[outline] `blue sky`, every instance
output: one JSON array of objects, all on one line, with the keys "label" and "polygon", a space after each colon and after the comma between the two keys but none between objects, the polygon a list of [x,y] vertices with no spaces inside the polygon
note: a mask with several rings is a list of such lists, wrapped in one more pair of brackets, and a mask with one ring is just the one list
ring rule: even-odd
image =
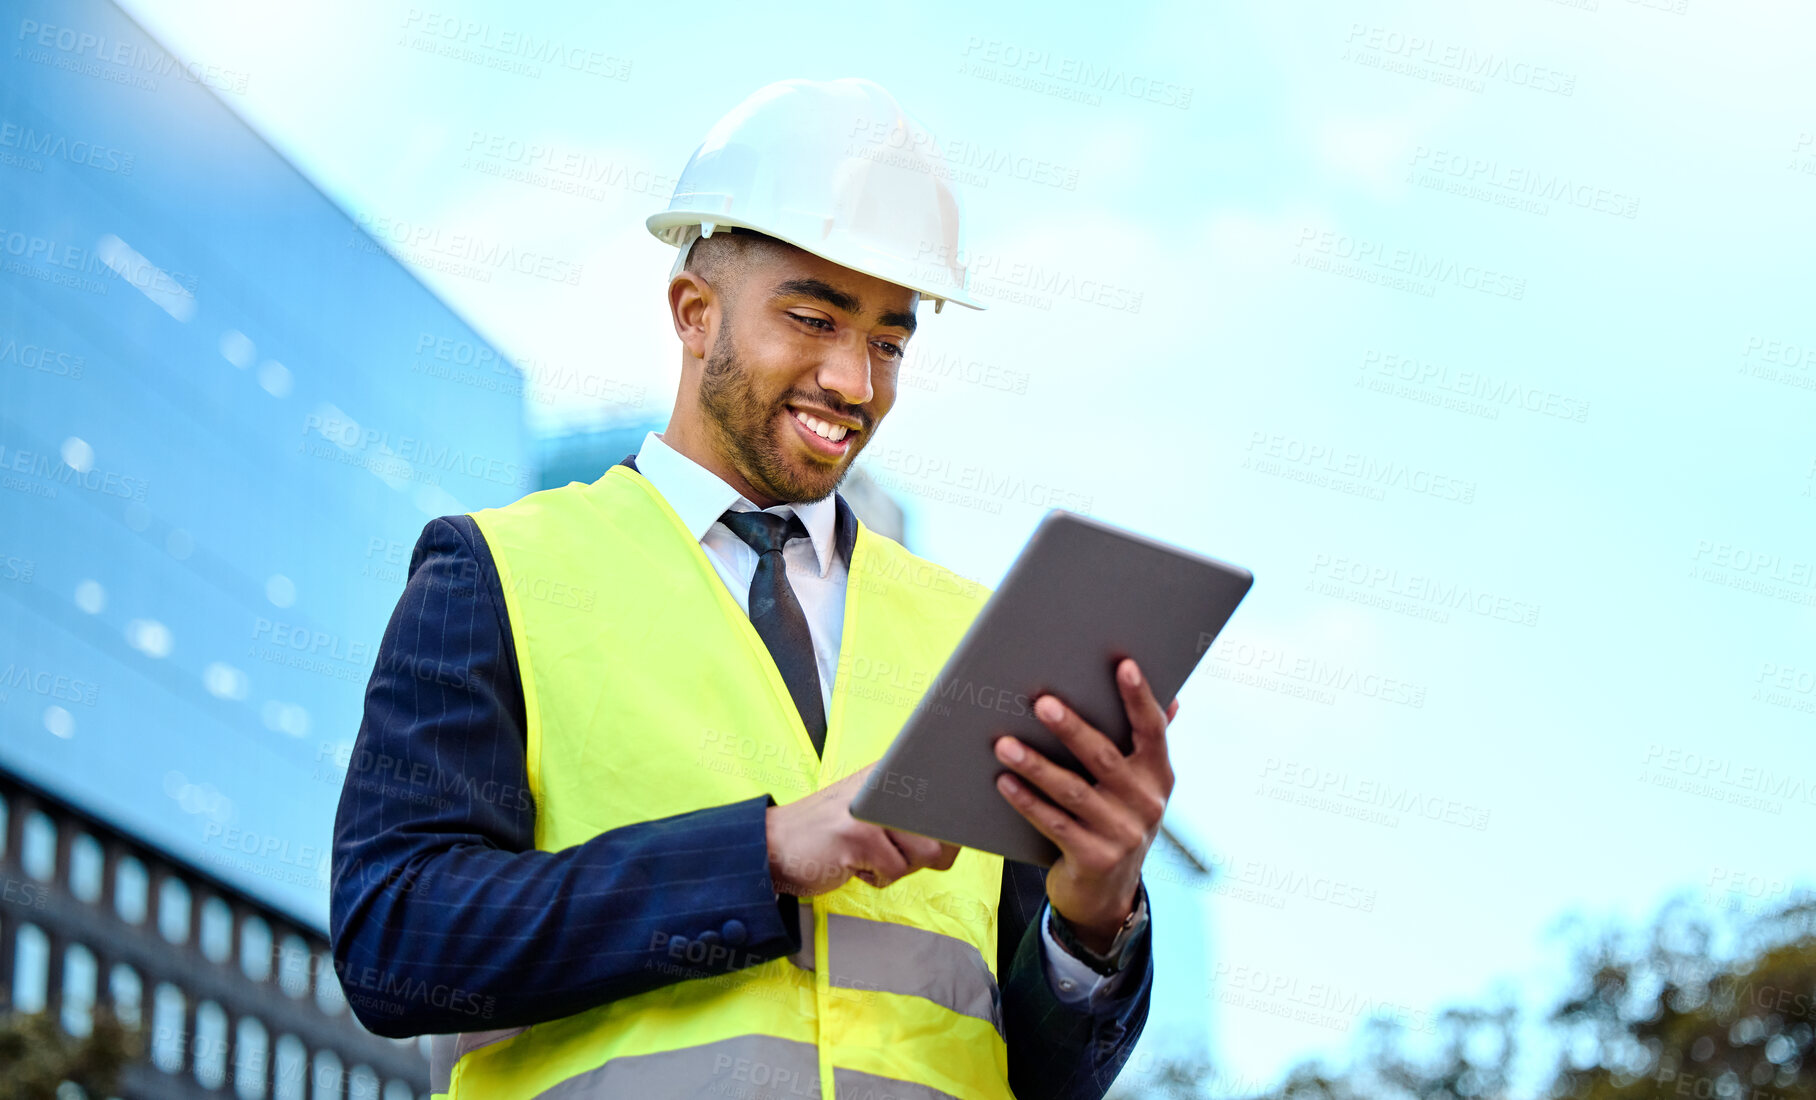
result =
[{"label": "blue sky", "polygon": [[[1250,567],[1257,586],[1181,698],[1172,820],[1227,872],[1208,902],[1213,1050],[1235,1077],[1265,1077],[1348,1036],[1294,1009],[1355,994],[1419,1014],[1510,980],[1544,994],[1557,961],[1545,931],[1571,910],[1638,921],[1675,891],[1738,905],[1811,883],[1816,791],[1816,289],[1816,80],[1806,54],[1816,16],[1774,3],[1612,0],[1136,7],[930,5],[780,16],[709,2],[680,18],[655,6],[325,3],[123,4],[179,55],[248,74],[227,102],[450,302],[531,374],[538,431],[667,409],[679,360],[660,297],[672,253],[642,228],[709,124],[757,86],[786,76],[874,78],[932,127],[955,157],[986,312],[925,311],[895,409],[866,459],[907,508],[922,553],[994,584],[1050,502],[1065,504]],[[498,240],[581,269],[575,286],[526,277],[476,282],[437,269],[407,240],[436,230]],[[513,72],[509,35],[557,40],[578,65]]]}]

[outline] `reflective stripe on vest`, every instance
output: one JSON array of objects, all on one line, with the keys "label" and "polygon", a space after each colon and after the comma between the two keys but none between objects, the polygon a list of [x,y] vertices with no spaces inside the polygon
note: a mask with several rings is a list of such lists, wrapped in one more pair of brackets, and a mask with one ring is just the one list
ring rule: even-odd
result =
[{"label": "reflective stripe on vest", "polygon": [[[955,938],[909,926],[840,914],[828,914],[829,985],[838,988],[921,997],[959,1013],[988,1021],[1000,1035],[1003,1031],[999,985],[975,946]],[[431,1044],[431,1088],[434,1093],[446,1093],[454,1062],[469,1051],[519,1034],[528,1029],[520,1028],[433,1037]],[[811,899],[800,899],[800,910],[809,916],[803,922],[803,961],[794,954],[786,957],[798,967],[813,970]]]},{"label": "reflective stripe on vest", "polygon": [[[975,946],[963,940],[911,926],[834,913],[827,916],[830,986],[921,997],[960,1013],[990,1022],[1000,1035],[1003,1031],[1000,990],[993,972]],[[811,898],[800,899],[802,950],[784,957],[800,969],[813,970],[815,954]]]},{"label": "reflective stripe on vest", "polygon": [[[567,1080],[539,1094],[536,1100],[623,1100],[628,1097],[660,1097],[678,1100],[723,1100],[733,1096],[754,1100],[806,1100],[822,1097],[815,1046],[753,1034],[695,1047],[621,1058]],[[957,1100],[954,1096],[926,1086],[835,1067],[835,1100]]]},{"label": "reflective stripe on vest", "polygon": [[[783,805],[837,782],[881,757],[990,593],[858,524],[849,562],[844,619],[823,754],[817,754],[768,651],[692,534],[643,476],[620,464],[590,485],[575,483],[474,514],[497,568],[525,693],[526,758],[539,850],[561,850],[617,827],[766,795]],[[803,948],[793,956],[675,982],[477,1046],[457,1047],[449,1093],[460,1100],[489,1100],[493,1096],[694,1095],[696,1086],[726,1095],[1012,1100],[995,972],[1001,858],[965,848],[948,871],[922,870],[880,891],[857,879],[800,904]],[[697,940],[703,930],[679,916],[657,935]],[[659,1086],[639,1091],[635,1074],[659,1066]],[[766,1085],[738,1076],[740,1068],[777,1075]],[[902,790],[930,781],[923,777],[893,777]],[[661,964],[659,944],[651,944],[651,967]]]},{"label": "reflective stripe on vest", "polygon": [[[751,1100],[807,1100],[822,1097],[815,1046],[750,1034],[701,1046],[616,1059],[594,1070],[573,1077],[537,1095],[537,1100],[623,1100],[627,1098],[672,1098],[678,1100],[724,1100],[729,1097]],[[835,1100],[957,1100],[949,1094],[926,1086],[835,1067]]]},{"label": "reflective stripe on vest", "polygon": [[744,1097],[780,1100],[801,1100],[822,1096],[815,1044],[784,1040],[764,1035],[745,1035],[699,1046],[617,1058],[537,1094],[538,1100],[611,1100],[634,1097],[673,1097],[679,1100]]},{"label": "reflective stripe on vest", "polygon": [[910,926],[834,913],[828,916],[829,979],[832,986],[921,997],[959,1013],[988,1021],[1000,1035],[1003,1031],[999,985],[976,947],[956,938]]}]

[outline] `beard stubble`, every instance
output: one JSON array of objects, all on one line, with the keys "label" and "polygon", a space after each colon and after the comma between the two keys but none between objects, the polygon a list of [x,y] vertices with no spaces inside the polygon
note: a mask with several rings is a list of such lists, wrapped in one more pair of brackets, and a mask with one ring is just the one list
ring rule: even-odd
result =
[{"label": "beard stubble", "polygon": [[[831,469],[811,463],[804,474],[786,459],[778,414],[783,411],[788,393],[769,401],[759,394],[747,371],[738,363],[730,338],[731,317],[727,314],[705,363],[699,398],[722,454],[727,454],[746,481],[765,495],[787,502],[811,503],[825,498],[840,485],[850,468],[850,459]],[[844,403],[804,394],[800,396],[837,409]]]}]

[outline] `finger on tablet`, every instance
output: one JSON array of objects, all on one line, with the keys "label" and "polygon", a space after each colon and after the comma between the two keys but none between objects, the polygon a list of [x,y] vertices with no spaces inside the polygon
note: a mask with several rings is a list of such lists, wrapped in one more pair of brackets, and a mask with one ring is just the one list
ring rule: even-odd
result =
[{"label": "finger on tablet", "polygon": [[1155,699],[1150,686],[1133,659],[1126,658],[1119,664],[1116,678],[1133,731],[1133,743],[1132,756],[1155,755],[1165,756],[1165,742],[1164,735],[1168,719]]},{"label": "finger on tablet", "polygon": [[[1043,794],[1054,804],[1092,831],[1109,832],[1118,824],[1114,809],[1104,795],[1089,781],[1070,770],[1054,763],[1038,751],[1012,737],[998,738],[996,749],[998,759],[1020,775],[1025,785]],[[1104,739],[1112,753],[1115,747]]]},{"label": "finger on tablet", "polygon": [[1122,781],[1127,759],[1113,741],[1054,696],[1044,695],[1037,700],[1035,708],[1036,716],[1055,734],[1078,761],[1084,765],[1099,782],[1116,789]]},{"label": "finger on tablet", "polygon": [[1064,853],[1069,853],[1079,828],[1078,823],[1058,809],[1036,795],[1028,785],[1012,774],[999,775],[996,784],[999,791],[1024,818]]},{"label": "finger on tablet", "polygon": [[902,854],[910,868],[937,866],[947,846],[938,840],[917,834],[884,827],[884,833]]}]

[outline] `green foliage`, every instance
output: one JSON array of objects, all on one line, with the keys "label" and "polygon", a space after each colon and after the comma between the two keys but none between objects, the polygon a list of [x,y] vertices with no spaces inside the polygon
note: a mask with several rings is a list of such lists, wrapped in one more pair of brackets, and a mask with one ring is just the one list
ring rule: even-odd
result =
[{"label": "green foliage", "polygon": [[121,1069],[141,1056],[141,1045],[136,1030],[129,1030],[103,1005],[94,1010],[91,1032],[81,1039],[68,1036],[48,1013],[23,1014],[11,1013],[0,1017],[0,1100],[54,1100],[65,1081],[79,1086],[91,1098],[114,1094]]},{"label": "green foliage", "polygon": [[1804,902],[1772,913],[1743,930],[1738,957],[1726,965],[1711,960],[1712,928],[1681,909],[1667,911],[1640,952],[1627,952],[1607,937],[1578,956],[1579,990],[1549,1018],[1565,1043],[1551,1096],[1590,1100],[1631,1100],[1669,1095],[1712,1100],[1776,1100],[1816,1096],[1816,1058],[1811,1057],[1816,1025],[1816,902]]},{"label": "green foliage", "polygon": [[[1577,928],[1573,985],[1561,1003],[1538,1019],[1524,1019],[1511,1004],[1447,1009],[1434,1020],[1434,1034],[1414,1040],[1397,1021],[1373,1020],[1366,1025],[1347,1064],[1335,1069],[1319,1061],[1302,1064],[1259,1100],[1502,1100],[1510,1095],[1565,1100],[1816,1100],[1816,901],[1799,901],[1722,930],[1686,903],[1668,905],[1649,930],[1632,937],[1608,930],[1592,936]],[[1215,1093],[1208,1068],[1170,1065],[1147,1077],[1147,1086],[1117,1096],[1203,1097]],[[1185,1089],[1178,1082],[1195,1077],[1199,1086]]]}]

